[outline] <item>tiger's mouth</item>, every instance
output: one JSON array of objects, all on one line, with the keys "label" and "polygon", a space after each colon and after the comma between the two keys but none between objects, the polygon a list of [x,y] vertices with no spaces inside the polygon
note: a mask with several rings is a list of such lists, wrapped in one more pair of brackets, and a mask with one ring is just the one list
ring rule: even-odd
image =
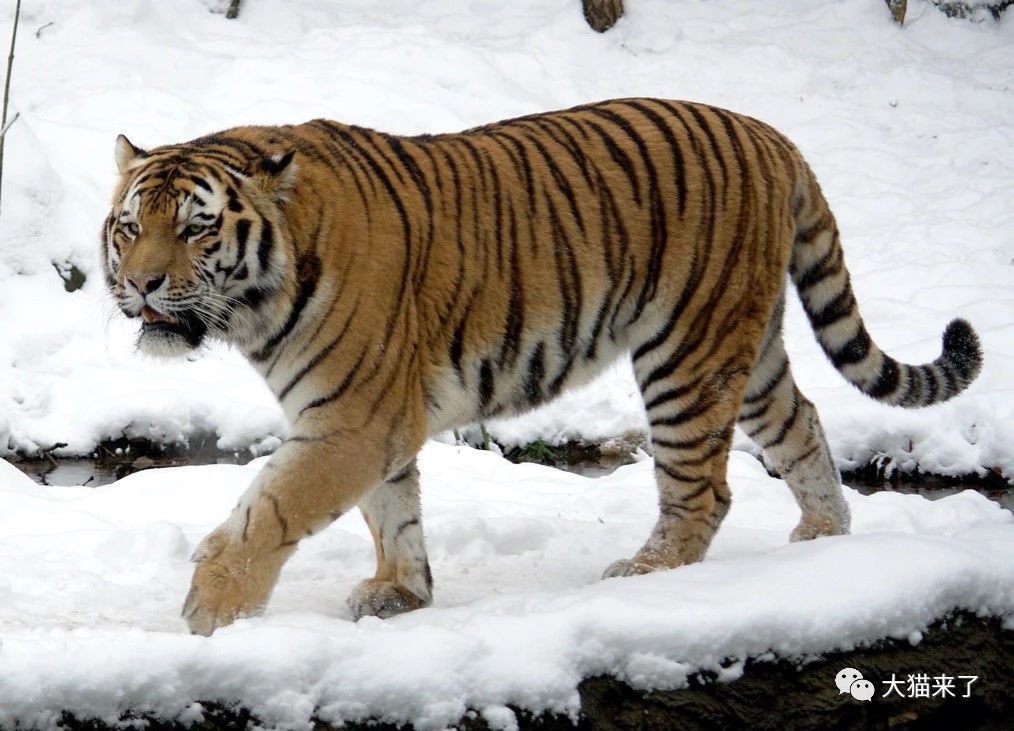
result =
[{"label": "tiger's mouth", "polygon": [[199,346],[207,333],[207,325],[191,311],[183,311],[170,314],[161,312],[145,304],[140,313],[142,320],[140,337],[142,346],[146,341],[168,341],[175,344],[188,346],[192,349]]},{"label": "tiger's mouth", "polygon": [[174,316],[162,313],[145,304],[141,311],[141,316],[144,321],[144,326],[156,326],[163,325],[174,326],[179,324],[179,320]]}]

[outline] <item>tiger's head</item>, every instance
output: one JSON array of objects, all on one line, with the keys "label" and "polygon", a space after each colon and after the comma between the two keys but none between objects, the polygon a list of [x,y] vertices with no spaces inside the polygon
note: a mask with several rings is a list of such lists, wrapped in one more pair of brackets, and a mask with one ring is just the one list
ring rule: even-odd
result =
[{"label": "tiger's head", "polygon": [[128,317],[141,319],[137,347],[143,353],[163,357],[178,357],[197,349],[208,336],[241,345],[257,335],[263,324],[259,306],[284,286],[287,264],[284,204],[297,176],[292,151],[265,155],[260,147],[223,134],[145,151],[121,135],[116,139],[115,158],[121,176],[102,233],[101,257],[107,284],[118,308]]}]

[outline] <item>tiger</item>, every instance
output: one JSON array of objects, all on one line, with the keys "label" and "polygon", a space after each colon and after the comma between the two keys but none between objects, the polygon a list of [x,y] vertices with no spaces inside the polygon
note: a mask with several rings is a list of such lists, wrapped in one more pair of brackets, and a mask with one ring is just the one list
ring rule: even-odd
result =
[{"label": "tiger", "polygon": [[119,176],[101,235],[101,262],[110,294],[126,317],[139,319],[137,350],[163,359],[189,356],[215,340],[236,348],[265,380],[284,412],[290,430],[224,521],[198,544],[182,614],[191,633],[203,635],[264,610],[284,564],[300,543],[358,505],[375,542],[376,572],[354,587],[347,601],[351,617],[389,617],[432,604],[433,580],[424,542],[416,455],[428,438],[477,421],[524,413],[589,380],[620,358],[629,357],[647,416],[659,507],[656,523],[639,551],[606,567],[605,579],[672,569],[702,560],[731,503],[726,471],[734,427],[739,424],[794,495],[801,514],[790,541],[849,534],[851,514],[817,412],[795,383],[782,336],[787,283],[794,285],[819,345],[841,375],[862,393],[888,405],[915,409],[951,399],[977,378],[983,360],[979,339],[967,321],[955,318],[944,330],[941,355],[927,365],[906,365],[885,354],[871,338],[859,313],[835,220],[811,168],[788,138],[759,120],[702,103],[632,97],[511,119],[457,133],[403,136],[322,119],[295,125],[239,127],[146,151],[120,135],[114,146]]}]

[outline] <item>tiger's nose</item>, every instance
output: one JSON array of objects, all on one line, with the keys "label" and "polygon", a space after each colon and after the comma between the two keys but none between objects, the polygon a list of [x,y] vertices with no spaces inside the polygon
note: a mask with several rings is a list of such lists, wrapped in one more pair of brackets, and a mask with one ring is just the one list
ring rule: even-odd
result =
[{"label": "tiger's nose", "polygon": [[127,277],[127,281],[141,294],[148,294],[154,291],[167,279],[165,274],[158,275],[142,273],[137,273]]}]

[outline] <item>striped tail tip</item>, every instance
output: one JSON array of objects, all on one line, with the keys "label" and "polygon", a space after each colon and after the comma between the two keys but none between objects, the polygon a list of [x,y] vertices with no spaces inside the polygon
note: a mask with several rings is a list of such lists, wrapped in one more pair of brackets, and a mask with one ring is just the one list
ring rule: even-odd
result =
[{"label": "striped tail tip", "polygon": [[979,339],[968,321],[956,319],[946,326],[943,336],[943,349],[941,355],[932,362],[924,365],[911,365],[899,362],[883,353],[878,376],[867,383],[853,383],[869,396],[882,402],[906,408],[921,408],[946,401],[962,393],[975,379],[981,371],[982,353]]},{"label": "striped tail tip", "polygon": [[981,345],[978,336],[972,327],[965,319],[955,319],[948,324],[943,335],[943,352],[941,356],[941,360],[949,363],[958,379],[958,391],[963,390],[980,374],[983,359]]}]

